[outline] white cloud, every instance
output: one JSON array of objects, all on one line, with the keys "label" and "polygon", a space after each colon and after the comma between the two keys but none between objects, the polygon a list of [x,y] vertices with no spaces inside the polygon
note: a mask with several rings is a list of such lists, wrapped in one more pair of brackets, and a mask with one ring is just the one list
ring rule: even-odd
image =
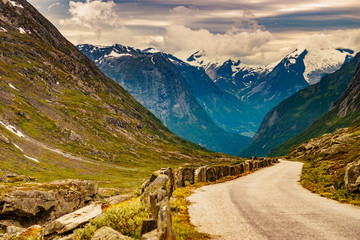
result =
[{"label": "white cloud", "polygon": [[69,13],[71,14],[72,18],[59,21],[61,25],[77,25],[89,28],[93,27],[97,27],[105,25],[116,26],[121,19],[116,11],[116,4],[112,1],[104,2],[100,0],[96,0],[92,1],[88,0],[84,3],[80,2],[69,1]]},{"label": "white cloud", "polygon": [[190,7],[180,6],[178,6],[169,11],[173,14],[184,15],[193,15],[197,13],[198,11],[199,13],[199,9],[192,6]]},{"label": "white cloud", "polygon": [[[308,21],[302,30],[295,31],[299,23],[292,21],[294,17],[298,17],[296,9],[311,13],[315,10],[326,13],[334,11],[334,6],[341,4],[342,9],[339,14],[343,14],[345,7],[352,7],[357,13],[358,0],[346,0],[340,3],[336,0],[306,0],[299,2],[291,2],[284,0],[246,0],[239,2],[228,0],[171,1],[159,0],[150,0],[146,4],[142,1],[126,1],[114,2],[114,0],[70,0],[69,5],[63,0],[55,0],[52,4],[44,0],[30,0],[47,3],[48,14],[55,14],[68,8],[68,12],[57,19],[59,29],[72,43],[88,43],[104,45],[110,45],[117,43],[128,45],[138,48],[146,48],[151,46],[170,53],[182,52],[192,53],[199,50],[203,51],[211,58],[238,58],[245,63],[256,64],[266,64],[278,60],[298,47],[311,48],[329,48],[338,47],[349,48],[359,51],[360,30],[323,31],[326,26],[316,29]],[[330,17],[326,15],[320,14],[310,18],[315,22]],[[276,16],[279,18],[260,19],[261,23],[268,26],[267,29],[256,21],[256,17],[266,17]],[[349,13],[349,19],[356,19]],[[345,18],[338,22],[344,24]],[[342,15],[330,15],[331,18]],[[295,29],[290,25],[295,23]],[[271,34],[269,29],[274,29]],[[342,24],[338,28],[344,28]],[[154,5],[148,4],[153,1]]]},{"label": "white cloud", "polygon": [[55,2],[57,3],[54,3],[49,6],[48,7],[48,12],[50,12],[53,8],[58,7],[63,7],[63,5],[59,2]]},{"label": "white cloud", "polygon": [[351,49],[357,52],[360,51],[360,45],[359,47],[360,37],[360,29],[352,29],[348,30],[341,30],[325,31],[318,33],[312,34],[299,43],[298,48],[314,49],[322,49],[347,48]]},{"label": "white cloud", "polygon": [[214,34],[205,29],[195,30],[183,26],[175,25],[176,26],[171,26],[166,29],[166,33],[164,37],[164,48],[171,52],[186,51],[194,51],[203,50],[208,57],[235,57],[240,58],[245,56],[252,55],[260,51],[265,44],[271,40],[272,36],[269,32],[259,29],[252,30],[247,32],[234,28],[224,34]]}]

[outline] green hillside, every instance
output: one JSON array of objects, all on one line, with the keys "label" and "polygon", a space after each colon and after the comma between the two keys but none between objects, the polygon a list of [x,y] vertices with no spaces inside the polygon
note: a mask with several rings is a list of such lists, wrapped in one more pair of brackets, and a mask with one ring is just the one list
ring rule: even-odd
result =
[{"label": "green hillside", "polygon": [[27,175],[36,178],[42,182],[56,179],[75,178],[100,181],[102,186],[116,186],[127,192],[141,184],[143,178],[148,177],[152,171],[166,166],[176,167],[185,163],[198,164],[232,160],[227,155],[214,153],[180,138],[172,133],[152,114],[142,106],[126,91],[115,82],[107,77],[87,58],[62,36],[54,26],[42,16],[25,0],[18,0],[22,7],[14,6],[6,1],[0,1],[0,74],[0,174],[14,173]]},{"label": "green hillside", "polygon": [[[354,76],[352,80],[347,87],[345,91],[334,104],[333,108],[318,119],[312,124],[299,134],[277,147],[272,150],[269,155],[273,156],[276,155],[285,155],[292,147],[312,138],[317,137],[325,133],[333,133],[336,129],[351,126],[356,126],[357,122],[360,112],[359,106],[360,100],[358,94],[360,78],[360,69],[358,65]],[[358,63],[359,53],[355,59]]]}]

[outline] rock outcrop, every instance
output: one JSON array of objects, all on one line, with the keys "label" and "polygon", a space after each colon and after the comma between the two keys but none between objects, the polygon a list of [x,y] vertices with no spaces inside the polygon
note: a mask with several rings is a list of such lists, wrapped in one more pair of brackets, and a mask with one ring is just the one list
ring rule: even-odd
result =
[{"label": "rock outcrop", "polygon": [[25,227],[28,227],[35,224],[42,224],[60,217],[66,214],[74,211],[88,204],[95,199],[98,188],[97,184],[79,180],[62,180],[51,182],[52,183],[26,185],[9,190],[4,189],[0,189],[1,193],[0,200],[0,227],[5,228],[9,225],[8,224]]},{"label": "rock outcrop", "polygon": [[350,132],[348,128],[342,128],[332,133],[327,133],[317,138],[312,139],[300,145],[296,149],[289,153],[289,157],[297,157],[314,156],[320,153],[327,155],[334,154],[342,148],[350,144],[358,139],[358,137]]},{"label": "rock outcrop", "polygon": [[102,208],[101,204],[91,204],[74,212],[70,213],[59,218],[55,220],[49,224],[43,229],[42,230],[42,235],[45,236],[56,233],[57,234],[62,234],[70,231],[94,218],[98,216],[102,213]]},{"label": "rock outcrop", "polygon": [[345,175],[344,179],[346,188],[350,191],[353,192],[357,191],[358,193],[360,190],[360,162],[356,162],[358,163],[352,163],[347,166],[345,170]]}]

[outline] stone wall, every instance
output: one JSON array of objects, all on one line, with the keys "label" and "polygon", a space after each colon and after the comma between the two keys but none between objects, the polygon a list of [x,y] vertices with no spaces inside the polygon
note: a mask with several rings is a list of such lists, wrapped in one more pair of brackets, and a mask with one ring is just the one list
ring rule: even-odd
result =
[{"label": "stone wall", "polygon": [[153,173],[148,181],[143,184],[141,200],[150,205],[151,213],[151,218],[144,221],[141,232],[142,236],[141,240],[171,240],[176,238],[172,227],[171,212],[169,202],[172,193],[175,189],[200,182],[205,183],[210,182],[214,182],[228,176],[236,176],[253,171],[257,169],[266,167],[278,162],[278,158],[252,158],[252,159],[238,164],[214,166],[203,166],[198,168],[192,167],[182,167],[176,170],[169,168],[160,170]]}]

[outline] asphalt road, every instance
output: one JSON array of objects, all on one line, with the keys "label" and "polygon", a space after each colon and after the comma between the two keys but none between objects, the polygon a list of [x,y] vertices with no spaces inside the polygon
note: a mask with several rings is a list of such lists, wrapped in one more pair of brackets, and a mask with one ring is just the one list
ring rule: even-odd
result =
[{"label": "asphalt road", "polygon": [[319,240],[324,239],[343,240],[360,239],[360,208],[324,198],[305,189],[298,183],[303,163],[282,161],[280,163],[268,168],[262,169],[248,175],[229,182],[206,186],[199,189],[188,198],[192,203],[189,209],[192,223],[197,226],[200,231],[211,234],[214,239],[242,240],[249,239],[272,239],[276,240],[283,239],[314,239]]}]

